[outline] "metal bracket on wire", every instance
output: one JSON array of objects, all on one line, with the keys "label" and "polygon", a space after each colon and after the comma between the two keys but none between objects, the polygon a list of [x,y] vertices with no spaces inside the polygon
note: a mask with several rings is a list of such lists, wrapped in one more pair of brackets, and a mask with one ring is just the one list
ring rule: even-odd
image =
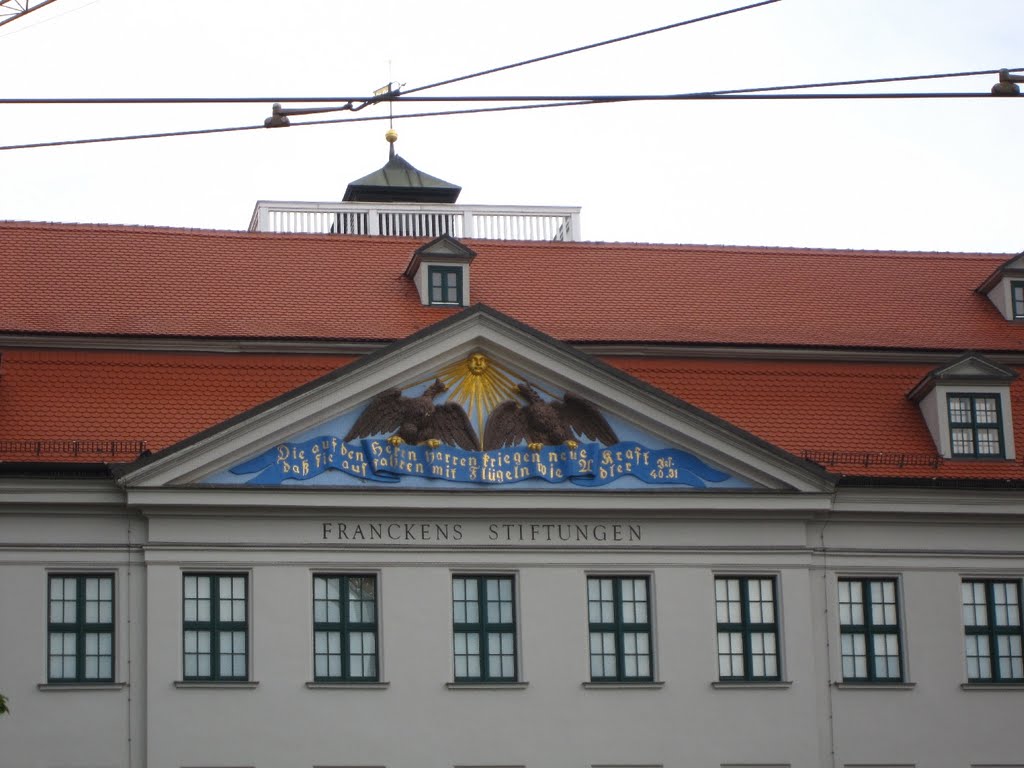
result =
[{"label": "metal bracket on wire", "polygon": [[387,89],[380,89],[369,99],[359,102],[349,101],[344,105],[337,107],[300,108],[284,108],[278,103],[272,104],[272,116],[264,120],[264,126],[268,128],[286,127],[290,125],[289,117],[343,111],[359,111],[371,105],[385,101],[392,101],[400,95],[400,88],[390,89],[390,83]]}]

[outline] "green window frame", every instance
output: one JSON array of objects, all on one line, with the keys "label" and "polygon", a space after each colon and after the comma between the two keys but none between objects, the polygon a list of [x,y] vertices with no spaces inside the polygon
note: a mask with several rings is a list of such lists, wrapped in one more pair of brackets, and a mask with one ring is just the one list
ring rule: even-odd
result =
[{"label": "green window frame", "polygon": [[113,574],[50,574],[48,581],[48,683],[77,683],[114,682],[114,583]]},{"label": "green window frame", "polygon": [[645,576],[590,576],[587,581],[590,667],[591,682],[654,681],[654,662],[651,616],[650,579]]},{"label": "green window frame", "polygon": [[1024,281],[1011,281],[1010,286],[1011,292],[1012,314],[1012,319],[1024,319]]},{"label": "green window frame", "polygon": [[509,575],[455,575],[452,581],[454,682],[514,682],[518,680],[516,627],[516,606],[514,577]]},{"label": "green window frame", "polygon": [[376,576],[370,574],[314,574],[313,579],[313,641],[314,681],[319,682],[375,682],[379,680]]},{"label": "green window frame", "polygon": [[997,393],[950,393],[947,400],[948,410],[951,454],[953,458],[1003,458],[1005,454],[1002,419],[1001,396]]},{"label": "green window frame", "polygon": [[899,618],[898,587],[896,579],[863,579],[843,578],[838,581],[841,656],[843,680],[849,682],[897,682],[903,680],[903,670]]},{"label": "green window frame", "polygon": [[719,672],[719,681],[777,681],[781,679],[777,609],[777,582],[773,576],[720,576],[715,578],[715,587]]},{"label": "green window frame", "polygon": [[248,617],[248,576],[243,573],[184,573],[183,578],[183,679],[187,681],[248,681],[249,642]]},{"label": "green window frame", "polygon": [[962,604],[965,633],[965,654],[968,681],[972,682],[1017,683],[1024,681],[1024,655],[1021,650],[1024,643],[1024,629],[1022,625],[1021,580],[967,579],[962,582]]},{"label": "green window frame", "polygon": [[463,269],[458,266],[429,266],[427,272],[429,305],[450,305],[462,306],[462,295]]}]

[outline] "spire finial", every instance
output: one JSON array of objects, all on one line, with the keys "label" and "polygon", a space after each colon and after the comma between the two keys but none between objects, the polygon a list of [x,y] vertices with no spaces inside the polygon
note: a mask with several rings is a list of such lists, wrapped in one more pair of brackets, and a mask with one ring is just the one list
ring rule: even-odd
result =
[{"label": "spire finial", "polygon": [[394,143],[398,140],[398,133],[392,128],[390,128],[385,134],[385,138],[389,145],[389,158],[393,158],[395,155]]}]

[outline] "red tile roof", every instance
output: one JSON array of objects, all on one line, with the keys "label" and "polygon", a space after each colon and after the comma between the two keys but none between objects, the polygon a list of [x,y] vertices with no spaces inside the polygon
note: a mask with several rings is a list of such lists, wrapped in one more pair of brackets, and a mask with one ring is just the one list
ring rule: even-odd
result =
[{"label": "red tile roof", "polygon": [[[143,443],[149,451],[159,450],[352,361],[352,357],[323,355],[192,354],[11,349],[4,352],[0,380],[0,461],[131,461]],[[940,461],[917,407],[904,396],[933,365],[810,362],[605,358],[608,363],[799,456],[806,452],[833,471],[853,475],[1001,479],[1024,478],[1022,461]],[[1021,386],[1014,386],[1013,404],[1015,434],[1024,436],[1024,398]]]},{"label": "red tile roof", "polygon": [[[471,297],[554,337],[569,341],[592,341],[1013,351],[1024,349],[1024,327],[1004,321],[976,287],[1008,257],[1000,255],[868,252],[705,246],[466,241],[478,255],[472,266]],[[223,232],[114,226],[0,223],[3,278],[0,282],[0,332],[148,336],[397,340],[451,314],[454,310],[421,306],[411,281],[402,274],[420,239]]]},{"label": "red tile roof", "polygon": [[4,351],[0,371],[0,461],[132,461],[143,446],[150,451],[157,451],[317,377],[351,361],[352,357],[311,355],[272,356],[245,354],[232,355],[11,349]]},{"label": "red tile roof", "polygon": [[[840,474],[888,477],[925,477],[1005,479],[1024,478],[1024,460],[941,460],[918,406],[905,398],[906,393],[935,366],[926,364],[607,358],[606,362],[668,393],[693,404],[796,455],[807,457]],[[1015,436],[1024,435],[1024,389],[1018,384],[1010,389]]]}]

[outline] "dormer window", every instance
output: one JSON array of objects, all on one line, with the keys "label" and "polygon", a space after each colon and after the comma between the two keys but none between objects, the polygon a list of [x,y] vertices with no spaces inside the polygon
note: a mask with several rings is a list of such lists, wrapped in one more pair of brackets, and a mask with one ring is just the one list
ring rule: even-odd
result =
[{"label": "dormer window", "polygon": [[462,267],[438,266],[428,266],[429,292],[429,304],[434,305],[449,305],[462,306]]},{"label": "dormer window", "polygon": [[977,353],[967,353],[954,362],[929,372],[906,396],[918,405],[940,455],[947,459],[1015,459],[1015,452],[1010,405],[1010,386],[1018,375],[1015,371],[992,361]]},{"label": "dormer window", "polygon": [[953,458],[1002,458],[1004,453],[1001,411],[1001,398],[999,394],[975,394],[958,392],[947,395],[951,451]]},{"label": "dormer window", "polygon": [[1024,280],[1015,280],[1010,283],[1012,302],[1013,319],[1019,320],[1024,319]]},{"label": "dormer window", "polygon": [[469,276],[470,265],[476,253],[449,235],[443,235],[416,250],[405,271],[405,275],[413,280],[422,304],[430,306],[469,306]]}]

